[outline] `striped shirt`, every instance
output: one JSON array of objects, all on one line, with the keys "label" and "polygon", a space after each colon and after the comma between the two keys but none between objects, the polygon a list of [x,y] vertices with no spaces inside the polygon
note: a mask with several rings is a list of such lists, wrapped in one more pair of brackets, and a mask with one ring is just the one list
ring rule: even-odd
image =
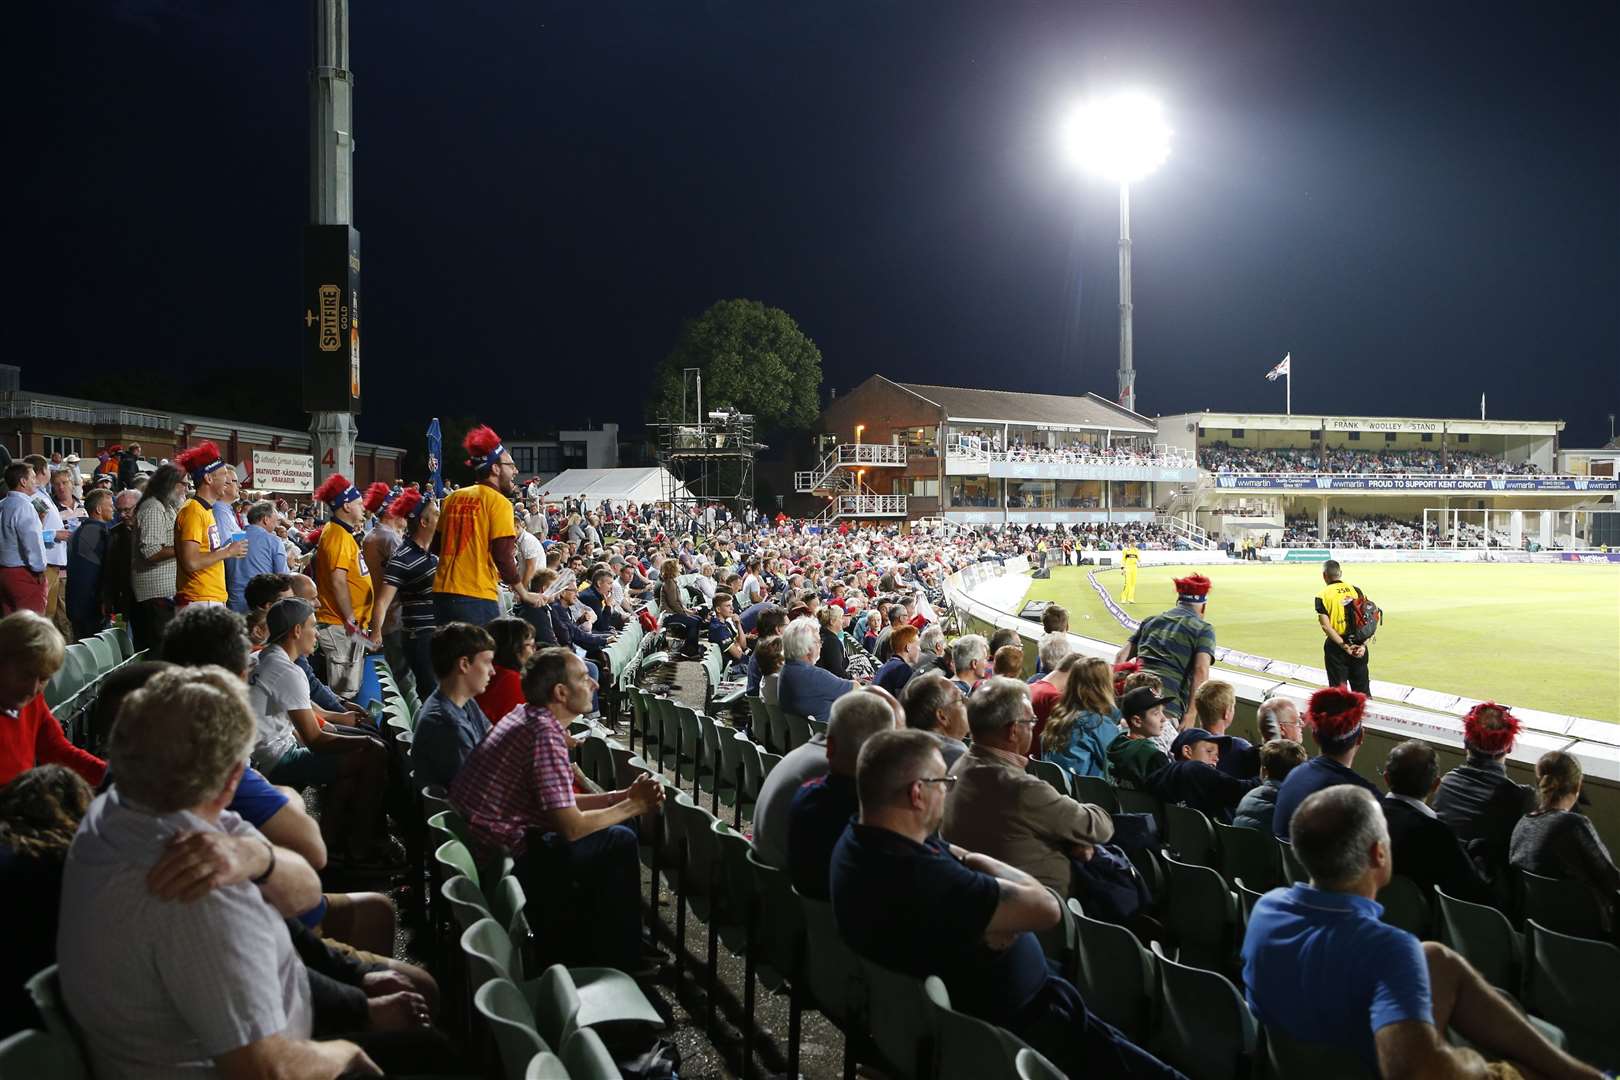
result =
[{"label": "striped shirt", "polygon": [[1179,606],[1144,620],[1130,640],[1145,669],[1160,676],[1164,683],[1163,696],[1179,701],[1176,716],[1184,716],[1188,710],[1187,690],[1197,653],[1207,653],[1213,662],[1216,642],[1213,626],[1188,607]]},{"label": "striped shirt", "polygon": [[387,561],[383,574],[383,582],[395,586],[403,620],[402,629],[408,631],[431,630],[435,625],[433,590],[438,564],[438,557],[418,546],[414,539],[406,538]]},{"label": "striped shirt", "polygon": [[525,850],[528,829],[538,826],[539,814],[576,805],[568,747],[559,723],[546,708],[524,704],[501,719],[465,760],[449,791],[450,802],[466,818],[473,855],[481,862],[492,861],[504,851],[516,856]]},{"label": "striped shirt", "polygon": [[132,585],[136,601],[141,602],[157,598],[172,599],[176,592],[176,560],[172,557],[155,564],[147,562],[157,551],[174,545],[175,510],[156,497],[143,499],[137,509],[135,520],[138,538],[134,558]]}]

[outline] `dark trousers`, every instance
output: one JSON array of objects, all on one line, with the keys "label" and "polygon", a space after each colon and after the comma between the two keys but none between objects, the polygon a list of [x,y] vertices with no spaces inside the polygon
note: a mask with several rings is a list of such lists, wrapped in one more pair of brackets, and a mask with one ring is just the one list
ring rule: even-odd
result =
[{"label": "dark trousers", "polygon": [[547,934],[560,955],[548,956],[545,960],[578,965],[606,965],[629,971],[639,966],[641,951],[640,872],[637,831],[623,824],[606,828],[570,843],[557,834],[530,830],[524,853],[514,867],[531,907],[539,908],[539,918],[530,922],[538,927],[569,927],[568,933]]},{"label": "dark trousers", "polygon": [[451,622],[464,622],[483,627],[501,615],[499,601],[436,592],[434,599],[435,623],[442,627]]},{"label": "dark trousers", "polygon": [[134,648],[138,651],[148,649],[156,651],[160,646],[165,629],[174,616],[175,607],[172,599],[156,598],[136,603],[131,614],[131,629]]},{"label": "dark trousers", "polygon": [[1359,657],[1351,656],[1329,639],[1324,638],[1324,664],[1327,674],[1328,685],[1335,686],[1349,685],[1351,689],[1364,694],[1370,693],[1370,680],[1369,667],[1370,651]]},{"label": "dark trousers", "polygon": [[437,680],[431,664],[430,648],[434,630],[430,629],[402,631],[402,643],[405,660],[414,678],[418,697],[424,701],[437,687]]},{"label": "dark trousers", "polygon": [[1163,1080],[1185,1080],[1181,1073],[1157,1059],[1087,1009],[1076,987],[1053,974],[1033,998],[1005,1026],[1069,1076],[1111,1080],[1115,1078],[1159,1078]]}]

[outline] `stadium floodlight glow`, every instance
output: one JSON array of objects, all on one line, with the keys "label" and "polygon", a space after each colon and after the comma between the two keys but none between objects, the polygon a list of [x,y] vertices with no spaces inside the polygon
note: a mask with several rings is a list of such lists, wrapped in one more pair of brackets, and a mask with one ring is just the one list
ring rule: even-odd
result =
[{"label": "stadium floodlight glow", "polygon": [[1063,147],[1070,161],[1085,171],[1119,184],[1128,184],[1145,177],[1163,164],[1169,155],[1171,134],[1161,102],[1147,94],[1133,91],[1119,93],[1085,102],[1075,109],[1065,123],[1062,131]]},{"label": "stadium floodlight glow", "polygon": [[1133,310],[1131,287],[1130,185],[1156,170],[1168,158],[1171,133],[1158,100],[1145,93],[1129,91],[1095,99],[1078,106],[1061,129],[1064,152],[1075,166],[1118,184],[1120,208],[1119,269],[1120,329],[1118,383],[1118,404],[1135,412],[1135,373],[1133,359]]}]

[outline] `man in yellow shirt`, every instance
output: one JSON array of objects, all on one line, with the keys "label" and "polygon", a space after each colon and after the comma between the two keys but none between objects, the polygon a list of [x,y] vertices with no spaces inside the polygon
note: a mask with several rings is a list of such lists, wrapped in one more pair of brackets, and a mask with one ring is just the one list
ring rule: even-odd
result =
[{"label": "man in yellow shirt", "polygon": [[174,464],[189,475],[195,490],[193,496],[177,512],[174,529],[174,545],[177,568],[175,601],[177,608],[193,604],[226,604],[229,598],[224,563],[226,559],[246,556],[247,541],[227,542],[229,538],[222,536],[212,507],[214,502],[225,497],[232,478],[215,444],[209,441],[176,454]]},{"label": "man in yellow shirt", "polygon": [[499,616],[499,585],[504,582],[526,603],[538,606],[539,600],[521,579],[512,498],[516,491],[517,467],[496,433],[485,425],[470,431],[463,443],[478,482],[453,492],[443,500],[438,529],[440,552],[434,587],[435,622],[440,626],[459,621],[484,626]]},{"label": "man in yellow shirt", "polygon": [[1124,586],[1121,596],[1122,601],[1126,603],[1134,603],[1139,567],[1140,552],[1133,541],[1127,541],[1122,554],[1122,561],[1124,569]]},{"label": "man in yellow shirt", "polygon": [[1315,599],[1315,610],[1324,636],[1324,665],[1329,686],[1349,685],[1351,689],[1363,694],[1370,694],[1369,656],[1367,643],[1376,631],[1376,625],[1371,626],[1372,633],[1357,631],[1351,624],[1348,608],[1364,595],[1361,590],[1342,581],[1342,568],[1336,560],[1327,560],[1323,565],[1323,579],[1326,586]]},{"label": "man in yellow shirt", "polygon": [[334,473],[315,491],[315,499],[329,505],[333,517],[321,531],[316,557],[317,608],[316,612],[318,649],[326,658],[328,669],[326,682],[339,697],[353,697],[361,687],[373,602],[373,584],[356,533],[367,516],[362,494],[344,475]]}]

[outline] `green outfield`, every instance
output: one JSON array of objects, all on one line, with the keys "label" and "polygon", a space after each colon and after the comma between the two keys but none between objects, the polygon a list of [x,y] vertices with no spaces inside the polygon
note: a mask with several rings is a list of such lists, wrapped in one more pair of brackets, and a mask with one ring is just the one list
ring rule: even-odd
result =
[{"label": "green outfield", "polygon": [[[1345,580],[1362,588],[1387,614],[1374,645],[1372,671],[1375,679],[1620,723],[1620,565],[1382,564],[1346,565]],[[1321,667],[1322,637],[1313,612],[1314,597],[1323,585],[1316,564],[1236,564],[1203,569],[1213,581],[1208,613],[1221,645],[1268,657]],[[1055,600],[1069,609],[1074,633],[1120,643],[1125,633],[1086,580],[1086,568],[1054,568],[1051,580],[1032,581],[1027,598]],[[1188,571],[1167,567],[1143,567],[1137,589],[1137,603],[1124,607],[1138,621],[1171,605],[1174,600],[1172,578]],[[1121,571],[1103,570],[1097,578],[1117,601],[1123,581]]]}]

